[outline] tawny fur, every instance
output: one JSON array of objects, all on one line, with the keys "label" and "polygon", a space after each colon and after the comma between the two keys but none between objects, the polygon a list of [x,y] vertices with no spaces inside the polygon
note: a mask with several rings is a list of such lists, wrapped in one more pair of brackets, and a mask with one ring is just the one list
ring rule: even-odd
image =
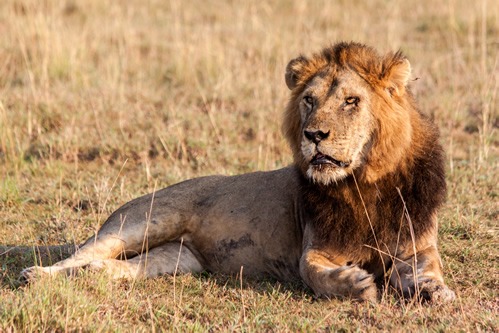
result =
[{"label": "tawny fur", "polygon": [[27,268],[21,275],[28,280],[42,274],[73,274],[81,268],[104,270],[114,277],[151,277],[156,275],[207,271],[235,274],[244,269],[244,274],[257,277],[270,276],[282,280],[303,280],[317,295],[327,297],[349,297],[361,300],[377,300],[376,282],[387,276],[390,284],[406,296],[418,295],[433,301],[449,301],[455,294],[444,284],[440,259],[437,248],[437,211],[444,200],[446,191],[443,154],[436,127],[417,108],[407,85],[410,79],[411,65],[400,51],[381,56],[372,48],[356,43],[339,43],[309,57],[302,56],[289,62],[285,77],[292,94],[285,112],[283,128],[294,155],[294,165],[280,170],[229,177],[218,176],[193,179],[131,201],[112,214],[95,237],[90,238],[75,255],[52,266]]}]

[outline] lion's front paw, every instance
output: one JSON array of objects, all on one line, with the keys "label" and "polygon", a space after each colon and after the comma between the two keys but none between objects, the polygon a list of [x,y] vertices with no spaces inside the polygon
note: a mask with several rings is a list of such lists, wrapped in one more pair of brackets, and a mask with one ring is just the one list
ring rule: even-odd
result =
[{"label": "lion's front paw", "polygon": [[377,302],[377,290],[373,276],[366,271],[356,266],[342,266],[331,271],[328,276],[330,293],[325,296],[332,296],[349,297],[356,300]]},{"label": "lion's front paw", "polygon": [[438,282],[432,281],[428,281],[420,284],[420,295],[423,300],[428,301],[432,303],[444,303],[449,302],[454,300],[456,296],[454,292],[449,288],[445,285]]},{"label": "lion's front paw", "polygon": [[456,297],[454,292],[444,284],[439,281],[428,279],[420,278],[417,287],[413,284],[408,288],[404,292],[404,297],[409,298],[413,297],[414,295],[419,294],[420,301],[435,303],[443,303],[453,301]]}]

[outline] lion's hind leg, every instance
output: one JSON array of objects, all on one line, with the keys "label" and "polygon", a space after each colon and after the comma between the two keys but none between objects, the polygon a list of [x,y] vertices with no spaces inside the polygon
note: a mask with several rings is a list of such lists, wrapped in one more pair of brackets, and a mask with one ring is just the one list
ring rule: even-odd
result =
[{"label": "lion's hind leg", "polygon": [[135,278],[147,278],[167,274],[174,275],[174,274],[197,273],[204,270],[203,266],[193,253],[185,246],[178,242],[171,242],[151,249],[130,259],[121,260],[117,259],[112,259],[104,257],[99,259],[83,256],[80,254],[60,262],[52,266],[44,267],[35,266],[24,270],[21,274],[27,280],[31,280],[40,275],[57,275],[62,273],[68,275],[75,275],[79,270],[86,269],[93,271],[101,271],[108,275],[113,279],[124,278],[132,279]]},{"label": "lion's hind leg", "polygon": [[89,263],[88,268],[92,270],[103,271],[112,278],[149,278],[167,274],[172,275],[190,273],[198,273],[204,270],[201,263],[189,249],[178,242],[170,242],[154,248],[130,259],[124,260],[111,259],[95,260]]},{"label": "lion's hind leg", "polygon": [[89,265],[93,260],[115,258],[124,252],[125,241],[118,237],[109,236],[97,239],[93,238],[89,240],[69,258],[58,262],[51,266],[42,267],[40,266],[35,266],[29,267],[23,270],[20,275],[21,282],[30,282],[42,276],[52,276],[64,274],[70,276],[74,275],[79,271]]}]

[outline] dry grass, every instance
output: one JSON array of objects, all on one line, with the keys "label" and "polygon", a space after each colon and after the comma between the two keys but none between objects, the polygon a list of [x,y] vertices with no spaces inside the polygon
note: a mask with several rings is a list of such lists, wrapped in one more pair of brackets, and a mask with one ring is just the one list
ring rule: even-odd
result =
[{"label": "dry grass", "polygon": [[349,302],[316,300],[302,286],[282,285],[274,281],[256,282],[227,277],[205,276],[176,277],[174,292],[172,276],[146,281],[113,282],[90,273],[73,280],[40,281],[27,287],[16,288],[15,278],[22,267],[33,264],[33,257],[14,258],[0,255],[0,331],[163,331],[352,331],[427,331],[451,330],[474,331],[499,331],[498,206],[498,151],[499,5],[493,0],[411,1],[227,1],[106,1],[4,0],[0,2],[0,214],[0,245],[32,245],[78,243],[92,235],[110,212],[129,199],[186,178],[216,173],[229,174],[278,168],[291,162],[290,152],[280,132],[281,114],[288,96],[283,77],[287,61],[299,54],[317,50],[326,44],[340,40],[357,40],[384,50],[402,48],[412,61],[416,81],[411,83],[422,108],[432,115],[441,128],[443,143],[448,153],[449,199],[440,216],[442,252],[448,284],[459,293],[455,304],[433,307],[398,303],[394,296],[386,295],[379,305],[353,304]]}]

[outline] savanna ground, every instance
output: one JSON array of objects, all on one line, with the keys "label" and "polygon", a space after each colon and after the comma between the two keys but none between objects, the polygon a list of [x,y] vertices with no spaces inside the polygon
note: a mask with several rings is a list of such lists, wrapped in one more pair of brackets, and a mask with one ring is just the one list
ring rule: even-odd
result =
[{"label": "savanna ground", "polygon": [[210,275],[167,277],[143,281],[111,281],[96,273],[85,273],[74,279],[45,279],[23,287],[15,281],[21,268],[35,264],[34,248],[21,256],[0,251],[0,331],[318,331],[441,331],[499,331],[498,152],[499,3],[491,0],[471,1],[291,1],[141,1],[1,0],[0,9],[0,245],[38,245],[79,244],[97,230],[109,213],[130,199],[187,178],[211,174],[231,174],[279,168],[291,163],[291,154],[280,132],[281,115],[289,95],[283,79],[286,62],[300,53],[309,53],[338,40],[353,40],[367,43],[383,51],[402,48],[412,62],[414,81],[410,83],[421,107],[440,125],[443,146],[447,149],[448,200],[440,215],[440,244],[447,284],[457,292],[458,299],[450,305],[432,306],[403,302],[388,292],[377,305],[335,300],[316,300],[304,286],[241,278]]}]

